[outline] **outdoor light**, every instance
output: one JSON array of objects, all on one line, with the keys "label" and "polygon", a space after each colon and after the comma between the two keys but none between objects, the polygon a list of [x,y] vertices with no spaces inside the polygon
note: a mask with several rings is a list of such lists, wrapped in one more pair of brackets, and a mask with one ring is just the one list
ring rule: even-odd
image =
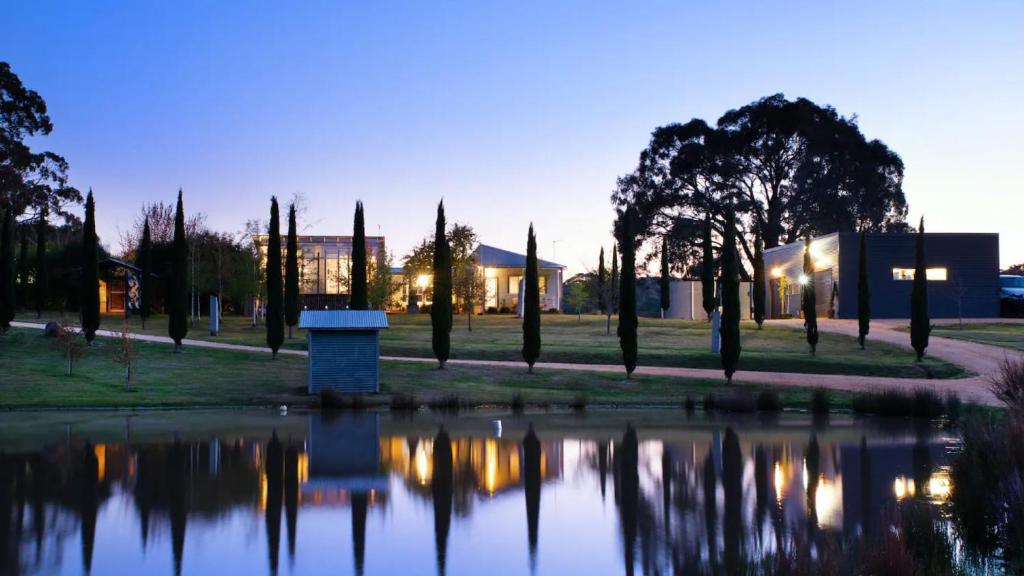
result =
[{"label": "outdoor light", "polygon": [[776,266],[771,269],[771,276],[774,278],[778,278],[782,276],[782,270],[780,267]]},{"label": "outdoor light", "polygon": [[806,285],[810,281],[809,277],[805,274],[801,274],[798,279],[798,283],[801,285]]},{"label": "outdoor light", "polygon": [[429,276],[425,274],[422,274],[417,277],[417,284],[421,289],[425,289],[429,282]]},{"label": "outdoor light", "polygon": [[497,271],[493,268],[485,268],[485,277],[486,277],[490,278],[495,276]]}]

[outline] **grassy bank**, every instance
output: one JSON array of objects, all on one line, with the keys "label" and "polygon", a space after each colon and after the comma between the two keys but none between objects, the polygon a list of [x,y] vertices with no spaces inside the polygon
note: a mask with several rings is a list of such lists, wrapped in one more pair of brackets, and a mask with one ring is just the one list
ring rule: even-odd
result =
[{"label": "grassy bank", "polygon": [[965,324],[961,327],[957,324],[944,324],[934,326],[931,335],[1008,348],[1013,350],[1024,351],[1024,324],[998,323],[980,323],[978,324]]},{"label": "grassy bank", "polygon": [[[132,389],[125,389],[122,368],[112,360],[114,340],[100,338],[75,365],[73,377],[64,376],[64,358],[38,330],[15,329],[0,338],[0,366],[4,366],[0,386],[0,408],[161,407],[315,405],[319,399],[305,395],[306,362],[304,358],[283,356],[275,361],[265,354],[193,348],[176,355],[169,344],[136,343],[139,353]],[[436,370],[432,364],[411,362],[382,362],[382,385],[385,393],[373,401],[387,404],[390,394],[412,394],[422,403],[453,396],[470,405],[507,404],[518,398],[529,404],[568,404],[585,397],[587,403],[623,406],[658,405],[682,405],[686,398],[698,400],[710,391],[723,390],[722,380],[685,379],[657,376],[637,376],[627,382],[621,374],[585,373],[545,369],[531,375],[522,369],[481,366],[450,365],[445,371]],[[811,390],[785,387],[776,389],[785,406],[809,406]],[[845,393],[832,394],[836,407],[850,407],[852,395]],[[764,388],[740,386],[731,389],[756,391]]]},{"label": "grassy bank", "polygon": [[[759,331],[753,323],[744,323],[741,329],[743,351],[740,362],[741,370],[920,378],[950,378],[965,375],[960,367],[933,357],[926,357],[924,362],[914,363],[913,354],[896,346],[874,343],[865,350],[860,350],[854,338],[822,332],[816,356],[809,355],[802,330],[767,325]],[[693,367],[719,369],[719,356],[709,351],[710,326],[707,322],[641,318],[639,330],[639,365],[646,366]],[[543,315],[541,361],[616,364],[622,361],[613,318],[611,335],[607,335],[605,318],[597,316]],[[466,317],[456,317],[452,335],[452,358],[521,361],[521,321],[509,315],[474,316],[472,333],[466,329]],[[382,354],[389,356],[432,357],[429,315],[396,314],[389,317],[390,327],[381,337]],[[217,338],[209,336],[208,321],[197,322],[189,334],[190,338],[265,347],[265,328],[261,325],[253,327],[250,318],[227,317]],[[150,319],[144,330],[136,317],[129,321],[130,331],[166,336],[166,316]],[[305,349],[305,334],[296,329],[292,339],[285,339],[284,348]],[[104,317],[103,328],[120,329],[124,320],[116,317]],[[21,319],[35,321],[34,314]],[[47,313],[42,320],[59,315]]]}]

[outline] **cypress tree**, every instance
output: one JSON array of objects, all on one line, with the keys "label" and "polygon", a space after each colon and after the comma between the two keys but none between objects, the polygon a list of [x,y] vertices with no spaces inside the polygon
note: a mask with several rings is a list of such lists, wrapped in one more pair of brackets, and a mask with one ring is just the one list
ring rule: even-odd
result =
[{"label": "cypress tree", "polygon": [[37,318],[41,318],[41,313],[45,309],[46,303],[48,272],[47,253],[46,249],[47,239],[47,205],[43,204],[41,208],[36,230],[36,261],[34,285],[35,306],[36,310]]},{"label": "cypress tree", "polygon": [[100,324],[100,310],[98,264],[98,240],[95,227],[95,204],[91,189],[86,199],[85,216],[83,227],[81,288],[81,313],[82,327],[87,343],[91,345]]},{"label": "cypress tree", "polygon": [[714,265],[714,260],[712,238],[712,224],[710,212],[706,214],[703,231],[702,246],[702,271],[701,275],[702,285],[702,304],[709,321],[712,313],[716,307]]},{"label": "cypress tree", "polygon": [[167,292],[168,308],[169,313],[168,326],[169,336],[175,341],[175,353],[181,353],[182,343],[188,331],[187,313],[188,303],[188,249],[185,231],[185,219],[184,215],[182,191],[179,189],[175,216],[170,282]]},{"label": "cypress tree", "polygon": [[298,252],[296,225],[296,212],[295,205],[291,204],[289,211],[289,216],[285,266],[284,301],[284,313],[285,321],[288,327],[288,339],[292,338],[293,327],[298,324],[300,307],[299,302],[299,287],[297,251]]},{"label": "cypress tree", "polygon": [[638,324],[636,302],[635,238],[636,234],[635,224],[637,217],[634,207],[629,206],[623,214],[622,219],[620,244],[622,263],[620,277],[619,322],[617,331],[623,356],[623,362],[629,378],[637,365],[638,348],[637,335]]},{"label": "cypress tree", "polygon": [[16,304],[19,309],[26,309],[29,296],[29,288],[28,284],[29,270],[29,235],[27,227],[23,227],[20,236],[20,252],[17,260],[18,278],[18,295]]},{"label": "cypress tree", "polygon": [[443,369],[450,355],[450,333],[452,322],[452,284],[451,251],[446,232],[446,224],[443,201],[438,204],[435,232],[433,263],[433,299],[431,309],[432,337],[432,348],[435,356],[439,362],[439,368]]},{"label": "cypress tree", "polygon": [[351,287],[350,308],[357,310],[368,310],[367,265],[367,260],[363,206],[360,200],[356,205],[354,220],[354,230],[352,244],[352,266]]},{"label": "cypress tree", "polygon": [[0,227],[0,332],[7,332],[15,315],[15,272],[13,226],[13,210],[9,208],[4,211],[2,227]]},{"label": "cypress tree", "polygon": [[737,368],[741,350],[740,333],[739,258],[736,243],[735,214],[731,206],[727,212],[722,244],[721,259],[721,274],[722,308],[721,322],[719,330],[721,337],[720,353],[721,363],[728,383],[731,384],[733,375]]},{"label": "cypress tree", "polygon": [[278,203],[276,197],[271,198],[271,210],[268,234],[268,245],[266,279],[267,298],[266,327],[268,347],[272,350],[272,358],[277,360],[277,353],[284,339],[282,274],[279,211]]},{"label": "cypress tree", "polygon": [[814,276],[814,268],[810,252],[810,237],[805,239],[805,248],[803,258],[803,283],[801,293],[801,304],[805,322],[806,339],[809,345],[812,355],[816,353],[816,348],[819,338],[816,313],[816,296]]},{"label": "cypress tree", "polygon": [[924,222],[922,216],[920,220],[915,249],[915,273],[912,286],[911,305],[911,344],[916,353],[916,361],[921,361],[929,343],[929,336],[931,329],[928,311],[927,276],[927,266],[925,252]]},{"label": "cypress tree", "polygon": [[860,234],[859,258],[858,271],[858,326],[859,328],[858,339],[861,349],[865,349],[865,344],[866,338],[869,333],[871,313],[870,308],[870,290],[868,280],[866,245],[866,234],[863,229]]},{"label": "cypress tree", "polygon": [[532,373],[534,364],[538,358],[541,351],[539,275],[536,240],[533,227],[531,222],[528,233],[526,261],[526,267],[524,278],[523,335],[522,355],[529,367],[529,372]]},{"label": "cypress tree", "polygon": [[668,253],[668,237],[666,234],[662,240],[661,258],[660,265],[660,305],[662,318],[664,318],[670,306],[670,283]]},{"label": "cypress tree", "polygon": [[607,271],[605,265],[605,259],[603,245],[600,250],[597,277],[597,289],[598,307],[601,312],[605,313],[607,309],[606,293],[605,295],[607,281]]},{"label": "cypress tree", "polygon": [[143,328],[144,330],[146,320],[150,317],[152,310],[151,278],[153,265],[152,258],[152,247],[151,232],[149,224],[148,217],[145,218],[144,223],[143,233],[137,255],[136,264],[140,271],[139,287],[140,291],[139,314]]},{"label": "cypress tree", "polygon": [[753,293],[753,312],[754,318],[759,330],[763,326],[766,310],[766,285],[763,241],[759,229],[756,231],[755,244],[754,267],[754,275],[752,291]]}]

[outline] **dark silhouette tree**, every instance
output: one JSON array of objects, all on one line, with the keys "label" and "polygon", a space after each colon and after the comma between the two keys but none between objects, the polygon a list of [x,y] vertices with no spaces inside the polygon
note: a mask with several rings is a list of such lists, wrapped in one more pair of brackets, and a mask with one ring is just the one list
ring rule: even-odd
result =
[{"label": "dark silhouette tree", "polygon": [[369,495],[365,492],[353,492],[351,496],[353,553],[355,576],[362,576],[364,572],[365,556],[366,529],[369,501]]},{"label": "dark silhouette tree", "polygon": [[528,532],[528,542],[531,572],[535,572],[538,538],[539,513],[541,492],[541,444],[531,424],[522,444],[524,470],[523,474],[526,505]]},{"label": "dark silhouette tree", "polygon": [[911,343],[916,355],[916,360],[921,362],[929,343],[929,337],[931,329],[928,308],[927,267],[925,248],[924,221],[922,215],[916,237],[915,254],[915,273],[912,286],[911,303]]},{"label": "dark silhouette tree", "polygon": [[172,545],[173,569],[175,576],[182,574],[183,557],[189,508],[191,497],[191,449],[179,440],[175,440],[171,447],[168,457],[168,469],[165,480],[167,488],[167,505],[170,522]]},{"label": "dark silhouette tree", "polygon": [[[619,470],[619,499],[620,513],[623,536],[625,573],[629,576],[635,574],[635,559],[636,543],[638,535],[640,494],[639,483],[639,456],[638,451],[639,445],[636,431],[631,424],[627,424],[627,428],[622,440],[621,451],[616,453],[616,458]],[[624,247],[623,253],[628,249]]]},{"label": "dark silhouette tree", "polygon": [[632,207],[628,207],[621,217],[621,234],[620,243],[622,264],[620,286],[619,321],[617,332],[620,342],[621,351],[628,379],[637,366],[638,351],[637,330],[638,326],[636,294],[636,273],[635,258],[636,238],[635,231],[636,213]]},{"label": "dark silhouette tree", "polygon": [[83,570],[86,575],[91,573],[99,504],[99,468],[98,459],[91,443],[86,442],[83,452],[82,472],[77,485],[81,492],[79,506],[79,511],[81,522],[81,543]]},{"label": "dark silhouette tree", "polygon": [[451,439],[442,425],[434,440],[432,458],[432,468],[433,472],[431,486],[433,505],[436,554],[439,575],[444,576],[446,568],[447,548],[447,543],[451,522],[454,494],[454,465]]},{"label": "dark silhouette tree", "polygon": [[870,307],[870,292],[867,263],[866,237],[866,233],[863,229],[860,234],[858,268],[858,341],[861,349],[865,349],[865,342],[870,329],[871,310]]},{"label": "dark silhouette tree", "polygon": [[0,331],[5,332],[9,329],[15,315],[15,269],[14,246],[14,221],[13,210],[9,208],[3,211],[2,227],[0,227]]},{"label": "dark silhouette tree", "polygon": [[182,341],[188,333],[187,313],[188,303],[188,258],[189,252],[185,230],[185,221],[182,192],[179,188],[174,221],[174,230],[172,244],[172,259],[171,263],[170,284],[167,294],[169,317],[169,336],[175,341],[175,353],[181,353]]},{"label": "dark silhouette tree", "polygon": [[665,318],[671,302],[670,291],[670,284],[671,280],[669,266],[669,252],[668,235],[662,237],[662,243],[660,259],[660,279],[659,283],[660,293],[660,305],[662,318]]},{"label": "dark silhouette tree", "polygon": [[[721,256],[721,270],[722,316],[719,331],[721,336],[720,349],[721,364],[727,379],[727,383],[731,384],[733,375],[737,368],[741,350],[740,334],[739,259],[738,250],[736,246],[736,231],[732,219],[727,217],[722,241]],[[726,215],[734,215],[731,209]]]},{"label": "dark silhouette tree", "polygon": [[45,204],[41,207],[36,226],[36,258],[34,286],[35,307],[37,318],[41,317],[42,312],[46,306],[46,299],[48,287],[47,232],[48,227],[47,216],[48,211]]},{"label": "dark silhouette tree", "polygon": [[763,242],[758,233],[755,239],[755,255],[753,264],[754,270],[754,274],[752,290],[753,296],[753,314],[754,318],[759,330],[763,325],[766,313],[766,284]]},{"label": "dark silhouette tree", "polygon": [[431,309],[432,339],[432,350],[439,363],[439,368],[443,369],[450,356],[450,333],[452,325],[452,281],[451,248],[446,233],[446,223],[443,200],[438,204],[435,230],[433,264],[433,297]]},{"label": "dark silhouette tree", "polygon": [[599,309],[602,314],[606,313],[607,307],[606,289],[607,283],[607,270],[605,266],[605,257],[603,245],[600,250],[596,282],[597,284],[596,289]]},{"label": "dark silhouette tree", "polygon": [[85,216],[83,224],[82,257],[81,263],[82,267],[80,284],[81,294],[80,298],[82,327],[87,343],[91,346],[100,325],[100,311],[98,257],[98,241],[95,225],[95,203],[91,189],[87,196],[85,207]]},{"label": "dark silhouette tree", "polygon": [[289,212],[288,231],[286,245],[284,296],[284,312],[285,322],[288,328],[288,339],[292,338],[294,326],[298,325],[300,309],[299,292],[298,247],[296,225],[296,208],[294,203],[290,205]]},{"label": "dark silhouette tree", "polygon": [[136,259],[136,265],[140,270],[139,286],[140,290],[139,315],[144,330],[146,320],[150,317],[152,310],[151,277],[153,273],[153,261],[151,233],[148,218],[144,222],[142,239],[141,239]]},{"label": "dark silhouette tree", "polygon": [[620,290],[620,278],[619,271],[620,263],[619,246],[617,241],[613,246],[610,281],[611,286],[610,309],[612,314],[617,314],[619,310]]},{"label": "dark silhouette tree", "polygon": [[356,205],[354,220],[354,228],[352,244],[352,260],[350,308],[356,310],[368,310],[367,260],[363,204],[359,201]]},{"label": "dark silhouette tree", "polygon": [[297,517],[299,502],[299,481],[298,477],[299,453],[297,447],[291,446],[285,452],[284,491],[288,545],[288,553],[290,558],[294,560],[297,532]]},{"label": "dark silhouette tree", "polygon": [[726,574],[739,574],[743,572],[742,550],[743,510],[743,475],[744,463],[738,436],[730,426],[725,433],[722,449],[722,480],[724,496],[724,519],[723,528]]},{"label": "dark silhouette tree", "polygon": [[266,495],[265,518],[269,568],[272,575],[276,575],[278,570],[282,511],[284,463],[283,447],[275,431],[266,446],[265,474],[266,478]]},{"label": "dark silhouette tree", "polygon": [[810,252],[811,241],[808,236],[805,240],[805,245],[803,257],[803,272],[801,280],[801,304],[807,341],[810,347],[811,355],[815,354],[819,336],[817,324],[816,295],[813,261]]},{"label": "dark silhouette tree", "polygon": [[701,270],[702,292],[702,306],[709,320],[717,305],[715,290],[715,277],[714,256],[712,240],[712,225],[710,212],[708,212],[705,217],[702,242],[702,265]]},{"label": "dark silhouette tree", "polygon": [[524,276],[523,337],[522,357],[527,362],[529,372],[533,373],[533,366],[539,357],[541,349],[539,275],[536,240],[532,223],[528,232],[526,262],[526,268]]},{"label": "dark silhouette tree", "polygon": [[283,342],[284,336],[284,320],[282,280],[279,209],[276,197],[272,197],[270,219],[268,233],[268,241],[266,283],[267,296],[266,325],[267,343],[272,352],[272,358],[276,360],[278,351]]}]

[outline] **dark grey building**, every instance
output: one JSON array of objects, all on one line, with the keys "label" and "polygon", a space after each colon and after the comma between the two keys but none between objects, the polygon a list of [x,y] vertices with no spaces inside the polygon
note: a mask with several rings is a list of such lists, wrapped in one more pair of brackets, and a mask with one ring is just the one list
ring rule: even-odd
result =
[{"label": "dark grey building", "polygon": [[[934,318],[977,317],[999,317],[999,237],[993,233],[925,233],[925,247],[928,275],[929,315]],[[906,318],[910,316],[910,299],[914,268],[916,234],[873,233],[866,236],[867,261],[873,318]],[[857,318],[859,233],[830,233],[812,240],[810,251],[815,270],[814,279],[819,317]],[[765,266],[768,297],[768,318],[799,317],[804,244],[800,242],[765,250]]]}]

